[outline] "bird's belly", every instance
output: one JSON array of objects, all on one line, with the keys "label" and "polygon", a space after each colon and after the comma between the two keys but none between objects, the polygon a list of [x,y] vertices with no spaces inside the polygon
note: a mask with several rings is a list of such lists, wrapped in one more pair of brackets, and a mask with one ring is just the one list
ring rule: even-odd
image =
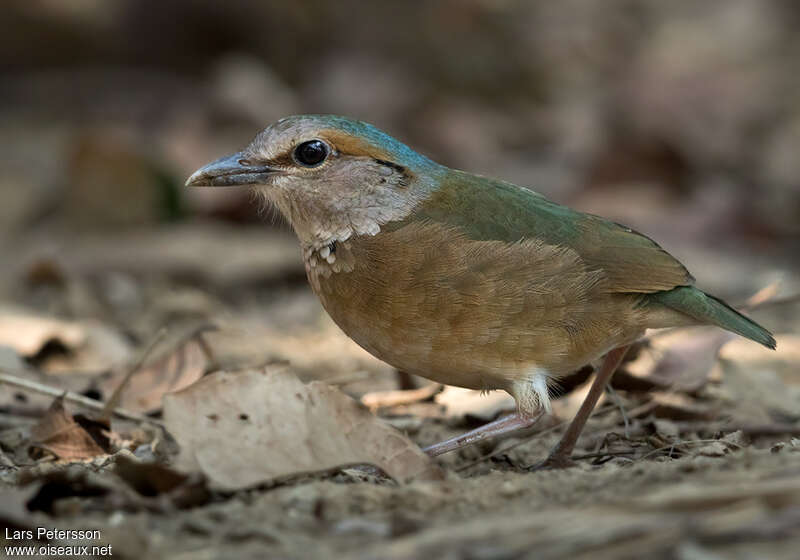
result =
[{"label": "bird's belly", "polygon": [[413,242],[402,237],[402,231],[356,239],[337,247],[336,258],[352,264],[336,271],[319,264],[307,266],[309,280],[327,312],[349,337],[377,357],[402,370],[444,383],[479,389],[507,388],[532,369],[544,370],[555,376],[566,373],[598,357],[605,351],[634,337],[633,330],[621,328],[632,302],[618,298],[605,301],[587,296],[588,283],[581,269],[557,277],[537,269],[537,261],[515,253],[523,244],[499,247],[465,247],[446,232],[428,232],[428,238],[415,233]]},{"label": "bird's belly", "polygon": [[[419,310],[413,318],[404,314],[400,316],[384,311],[377,311],[371,306],[353,306],[335,298],[321,296],[321,301],[328,314],[347,335],[371,354],[397,368],[442,383],[477,389],[491,389],[506,388],[515,375],[530,368],[530,364],[536,361],[535,356],[521,348],[513,348],[510,339],[498,340],[477,325],[456,327],[443,313],[432,315]],[[447,311],[453,312],[452,305]]]}]

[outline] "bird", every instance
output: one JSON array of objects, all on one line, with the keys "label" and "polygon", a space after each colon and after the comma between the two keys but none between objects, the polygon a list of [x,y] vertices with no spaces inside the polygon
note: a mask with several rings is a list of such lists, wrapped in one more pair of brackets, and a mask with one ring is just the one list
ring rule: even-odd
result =
[{"label": "bird", "polygon": [[504,390],[514,398],[517,412],[424,449],[432,456],[530,427],[550,409],[551,395],[559,379],[587,364],[602,360],[587,396],[562,437],[538,468],[568,468],[577,439],[606,385],[628,350],[648,329],[712,324],[774,349],[777,343],[768,331],[721,300],[694,286],[695,280],[683,264],[648,237],[619,223],[558,204],[527,188],[440,165],[368,123],[333,115],[297,115],[280,119],[256,135],[243,150],[198,168],[186,181],[186,186],[249,186],[283,215],[299,238],[308,282],[329,316],[352,340],[376,357],[401,370],[439,382],[483,391]]}]

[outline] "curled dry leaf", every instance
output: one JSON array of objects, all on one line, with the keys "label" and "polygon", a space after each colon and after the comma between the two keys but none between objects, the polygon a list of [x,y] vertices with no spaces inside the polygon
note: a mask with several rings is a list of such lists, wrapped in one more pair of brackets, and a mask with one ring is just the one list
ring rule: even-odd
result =
[{"label": "curled dry leaf", "polygon": [[248,487],[289,475],[327,471],[342,465],[363,463],[377,465],[396,480],[441,478],[442,472],[417,446],[402,434],[371,414],[367,409],[336,389],[320,382],[305,384],[285,368],[260,371],[218,372],[203,378],[187,389],[164,396],[164,414],[166,427],[180,445],[181,451],[175,462],[178,469],[203,471],[214,487],[230,490]]},{"label": "curled dry leaf", "polygon": [[[696,329],[678,329],[658,334],[650,340],[648,346],[642,349],[634,360],[626,364],[623,372],[618,372],[614,378],[615,386],[619,388],[647,390],[658,389],[694,393],[706,385],[721,347],[736,335],[716,329],[700,331]],[[626,382],[625,375],[631,378]]]},{"label": "curled dry leaf", "polygon": [[92,458],[106,453],[85,428],[78,423],[65,409],[62,397],[57,397],[45,415],[38,424],[31,429],[31,445],[49,451],[61,459],[78,461]]},{"label": "curled dry leaf", "polygon": [[[202,376],[209,364],[209,361],[197,339],[181,336],[185,334],[182,330],[178,335],[171,333],[163,343],[156,348],[151,357],[130,376],[120,394],[119,406],[129,411],[148,414],[160,409],[163,396],[167,393],[179,390],[188,386]],[[111,396],[123,381],[127,372],[120,369],[113,375],[108,377],[101,382],[100,387],[103,395]]]},{"label": "curled dry leaf", "polygon": [[720,351],[721,387],[721,396],[726,402],[726,413],[740,422],[755,424],[769,424],[776,421],[793,423],[800,420],[800,371],[797,364],[800,359],[800,335],[778,335],[777,340],[777,349],[773,351],[759,346],[747,340],[732,340]]}]

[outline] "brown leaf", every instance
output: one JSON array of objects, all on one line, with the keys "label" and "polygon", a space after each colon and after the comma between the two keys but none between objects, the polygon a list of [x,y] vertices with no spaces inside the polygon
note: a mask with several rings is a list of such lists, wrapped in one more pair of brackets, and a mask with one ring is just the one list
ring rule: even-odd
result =
[{"label": "brown leaf", "polygon": [[[147,414],[160,409],[163,396],[167,393],[182,389],[190,385],[202,376],[209,362],[197,340],[189,340],[182,343],[167,354],[148,361],[144,366],[133,374],[121,394],[119,406],[129,411]],[[126,373],[120,369],[117,374],[104,379],[100,387],[104,395],[112,395]]]},{"label": "brown leaf", "polygon": [[183,470],[201,470],[215,487],[229,490],[248,487],[287,475],[325,471],[343,465],[360,463],[375,464],[397,480],[441,478],[441,471],[419,448],[402,434],[375,417],[364,407],[337,389],[319,382],[306,385],[285,368],[260,371],[219,372],[205,377],[186,389],[164,396],[165,425],[182,448],[175,465]]},{"label": "brown leaf", "polygon": [[720,348],[735,335],[718,329],[703,331],[692,329],[660,333],[649,341],[649,345],[641,350],[635,360],[625,365],[624,370],[620,375],[615,374],[615,387],[623,388],[626,373],[632,377],[628,384],[633,388],[633,381],[640,380],[644,389],[649,384],[654,388],[691,393],[701,389],[708,381],[710,373],[716,361]]},{"label": "brown leaf", "polygon": [[142,462],[120,454],[115,457],[113,472],[140,495],[146,497],[158,497],[166,495],[173,506],[180,508],[194,507],[208,502],[210,495],[202,475],[191,476],[177,471],[168,466],[155,463]]},{"label": "brown leaf", "polygon": [[38,424],[31,429],[31,445],[51,452],[59,458],[66,460],[84,460],[106,453],[89,433],[65,410],[62,397],[57,397],[45,415]]},{"label": "brown leaf", "polygon": [[800,335],[778,335],[777,340],[777,349],[773,351],[746,340],[739,339],[728,342],[720,352],[721,395],[726,401],[726,414],[741,422],[763,424],[779,421],[796,422],[800,417],[800,340]]}]

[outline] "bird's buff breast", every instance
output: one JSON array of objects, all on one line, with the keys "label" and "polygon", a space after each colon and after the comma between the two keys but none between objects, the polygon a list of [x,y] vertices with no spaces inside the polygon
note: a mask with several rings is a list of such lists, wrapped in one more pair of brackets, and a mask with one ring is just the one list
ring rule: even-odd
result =
[{"label": "bird's buff breast", "polygon": [[402,370],[445,383],[478,389],[509,388],[523,371],[542,369],[557,375],[592,360],[605,350],[609,340],[589,340],[575,333],[599,330],[606,339],[625,336],[616,326],[579,323],[590,315],[588,295],[595,281],[576,258],[560,249],[532,242],[510,244],[493,241],[472,241],[450,227],[427,223],[413,223],[402,228],[372,236],[359,236],[318,249],[305,250],[306,271],[311,285],[329,315],[347,335],[373,355]]}]

